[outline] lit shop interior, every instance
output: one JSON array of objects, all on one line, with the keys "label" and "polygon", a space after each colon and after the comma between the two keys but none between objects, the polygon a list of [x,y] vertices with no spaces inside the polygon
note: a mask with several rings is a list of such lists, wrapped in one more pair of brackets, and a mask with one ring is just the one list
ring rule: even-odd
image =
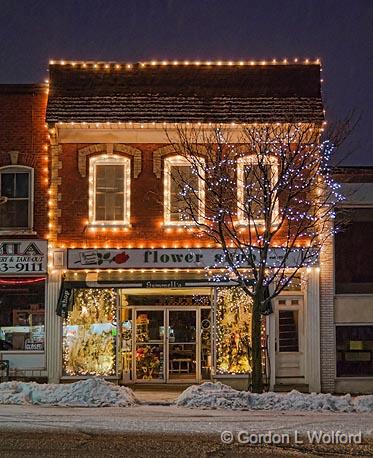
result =
[{"label": "lit shop interior", "polygon": [[119,379],[119,383],[153,383],[178,382],[192,383],[207,380],[218,374],[246,374],[250,372],[249,356],[251,319],[251,303],[238,287],[213,288],[207,287],[185,288],[124,288],[78,288],[73,289],[69,309],[63,321],[63,377],[82,377],[96,375]]},{"label": "lit shop interior", "polygon": [[45,329],[45,277],[38,278],[0,278],[0,351],[26,352],[27,351],[44,351]]}]

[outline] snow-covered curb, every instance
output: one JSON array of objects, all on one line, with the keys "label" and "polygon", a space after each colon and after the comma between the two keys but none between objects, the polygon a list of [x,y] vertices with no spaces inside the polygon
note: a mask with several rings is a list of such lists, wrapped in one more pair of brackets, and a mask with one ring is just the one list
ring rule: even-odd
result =
[{"label": "snow-covered curb", "polygon": [[89,379],[69,384],[39,384],[35,382],[27,382],[29,383],[15,381],[2,383],[0,385],[0,404],[26,404],[77,407],[108,407],[110,406],[123,407],[133,406],[139,402],[130,388],[116,385],[99,378],[91,378]]},{"label": "snow-covered curb", "polygon": [[270,392],[261,394],[257,394],[244,391],[238,391],[230,387],[219,382],[215,383],[207,382],[201,385],[194,385],[187,388],[176,400],[176,405],[192,408],[209,409],[258,410],[270,410],[293,411],[297,410],[306,411],[360,412],[373,412],[373,395],[353,397],[349,394],[342,396],[336,396],[329,394],[304,394],[294,390],[289,393],[276,393]]}]

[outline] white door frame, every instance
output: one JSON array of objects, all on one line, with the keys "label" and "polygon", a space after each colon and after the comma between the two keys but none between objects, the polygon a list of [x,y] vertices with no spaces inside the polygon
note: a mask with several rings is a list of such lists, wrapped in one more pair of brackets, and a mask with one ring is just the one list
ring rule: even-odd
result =
[{"label": "white door frame", "polygon": [[[133,350],[132,366],[133,382],[145,384],[153,383],[162,384],[167,383],[171,384],[184,383],[200,383],[202,378],[201,373],[201,340],[200,335],[201,307],[195,306],[134,306],[132,308],[133,312],[133,325],[132,346]],[[182,378],[171,380],[169,376],[169,315],[170,311],[194,311],[196,319],[196,339],[195,343],[196,353],[196,375],[195,379],[182,379]],[[135,359],[137,341],[136,343],[137,323],[136,325],[137,312],[149,312],[152,311],[163,311],[163,324],[165,330],[162,343],[158,343],[163,346],[163,378],[159,379],[145,380],[137,378],[136,363],[136,357]],[[142,344],[146,345],[147,341]]]},{"label": "white door frame", "polygon": [[[303,296],[296,295],[292,296],[286,296],[278,297],[275,303],[275,320],[276,324],[275,329],[275,356],[278,364],[280,358],[284,356],[284,359],[299,358],[299,377],[290,375],[287,381],[285,377],[278,377],[285,379],[284,383],[291,384],[293,379],[299,379],[295,383],[305,383],[306,378],[305,369],[305,337],[304,314],[304,301]],[[298,311],[298,327],[297,331],[298,335],[298,352],[279,352],[279,313],[281,310],[294,311]],[[279,301],[285,301],[285,304],[280,304]],[[278,375],[275,367],[275,377]],[[292,302],[296,301],[299,303],[293,304]]]}]

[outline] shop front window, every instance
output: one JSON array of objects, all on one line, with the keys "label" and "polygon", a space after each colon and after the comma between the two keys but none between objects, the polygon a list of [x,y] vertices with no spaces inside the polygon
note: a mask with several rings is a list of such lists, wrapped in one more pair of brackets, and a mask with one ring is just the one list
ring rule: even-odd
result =
[{"label": "shop front window", "polygon": [[8,279],[0,279],[0,351],[44,351],[45,326],[45,282],[44,278],[25,278],[24,280],[7,278]]},{"label": "shop front window", "polygon": [[116,374],[116,343],[117,327],[116,322],[117,294],[114,289],[86,289],[75,289],[73,308],[64,322],[63,329],[63,362],[64,374],[69,376],[84,375],[110,376]]},{"label": "shop front window", "polygon": [[244,293],[242,288],[221,288],[218,293],[217,312],[217,374],[242,374],[251,372],[251,367],[249,359],[251,340],[252,300]]},{"label": "shop front window", "polygon": [[336,330],[337,364],[337,377],[362,377],[366,376],[373,377],[373,325],[362,326],[337,326]]}]

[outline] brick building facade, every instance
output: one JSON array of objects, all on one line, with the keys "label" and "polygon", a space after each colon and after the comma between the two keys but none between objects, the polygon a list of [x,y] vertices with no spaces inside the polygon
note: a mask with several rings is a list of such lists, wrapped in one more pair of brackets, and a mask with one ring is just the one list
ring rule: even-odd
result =
[{"label": "brick building facade", "polygon": [[0,360],[3,359],[3,367],[13,376],[45,377],[47,373],[45,357],[45,300],[47,284],[47,258],[49,159],[48,155],[49,135],[45,120],[47,97],[47,85],[27,84],[29,85],[0,85],[0,185],[1,189],[0,222],[1,265],[0,272],[1,305],[0,310]]},{"label": "brick building facade", "polygon": [[[48,244],[48,281],[42,266],[39,274],[24,271],[21,275],[0,275],[0,282],[8,302],[12,288],[29,287],[40,280],[48,286],[45,311],[34,303],[30,310],[20,304],[18,313],[9,309],[0,322],[2,348],[0,353],[9,363],[11,376],[46,377],[51,383],[99,374],[122,383],[194,383],[212,379],[247,388],[248,379],[244,363],[236,364],[237,371],[222,366],[219,354],[218,304],[223,293],[211,283],[201,261],[215,256],[219,247],[206,237],[201,237],[195,227],[172,221],[173,214],[166,208],[172,194],[166,171],[176,164],[170,139],[177,139],[177,126],[195,125],[207,128],[216,123],[228,125],[233,133],[239,123],[314,123],[319,127],[324,120],[320,89],[320,66],[318,62],[299,64],[210,64],[142,63],[138,64],[53,62],[50,67],[49,97],[44,85],[19,85],[0,88],[2,101],[0,136],[1,166],[10,176],[19,165],[29,167],[34,177],[32,226],[2,231],[1,242],[32,239]],[[274,313],[265,318],[265,353],[272,369],[267,373],[269,389],[286,389],[293,387],[307,391],[364,390],[365,382],[352,385],[338,378],[341,354],[345,359],[346,349],[336,353],[336,339],[342,339],[338,324],[341,297],[335,296],[334,241],[324,247],[318,267],[301,269],[300,281],[273,300]],[[283,332],[292,333],[293,347],[281,352]],[[19,336],[22,319],[27,321],[28,336]],[[231,341],[238,348],[245,336],[240,335]],[[233,284],[228,280],[218,285],[227,291]],[[8,175],[5,180],[17,180]]]},{"label": "brick building facade", "polygon": [[[322,124],[323,110],[320,92],[320,65],[316,62],[311,65],[209,65],[77,63],[52,63],[50,70],[50,91],[46,118],[51,138],[50,243],[49,303],[73,309],[64,322],[51,307],[47,313],[50,344],[47,353],[49,380],[56,381],[94,372],[92,356],[87,354],[84,369],[76,354],[87,338],[91,343],[100,337],[76,334],[82,315],[76,310],[90,310],[93,295],[110,295],[108,284],[117,293],[118,335],[112,355],[102,355],[102,361],[111,361],[111,369],[105,375],[126,383],[156,383],[199,382],[211,378],[242,387],[247,386],[248,378],[243,368],[219,370],[216,305],[220,292],[210,284],[200,259],[214,255],[219,248],[210,239],[199,236],[197,228],[172,221],[166,207],[168,192],[167,170],[176,154],[169,138],[177,138],[176,126],[191,125],[208,127],[215,123],[229,125],[234,133],[236,124],[258,122],[275,123],[298,122]],[[269,387],[283,389],[293,385],[304,390],[320,391],[320,367],[318,343],[320,336],[319,290],[318,267],[302,271],[302,281],[275,301],[275,313],[265,321],[269,344],[266,350],[273,371],[267,375]],[[123,208],[115,204],[111,211],[122,215],[114,221],[102,221],[102,211],[98,199],[116,191],[101,175],[106,163],[107,172],[123,174],[118,178],[131,184],[124,191],[128,199]],[[279,316],[292,322],[296,342],[290,355],[279,355]],[[323,294],[329,294],[330,284],[325,282]],[[186,328],[195,330],[195,337],[190,337]],[[104,362],[97,371],[103,371]]]}]

